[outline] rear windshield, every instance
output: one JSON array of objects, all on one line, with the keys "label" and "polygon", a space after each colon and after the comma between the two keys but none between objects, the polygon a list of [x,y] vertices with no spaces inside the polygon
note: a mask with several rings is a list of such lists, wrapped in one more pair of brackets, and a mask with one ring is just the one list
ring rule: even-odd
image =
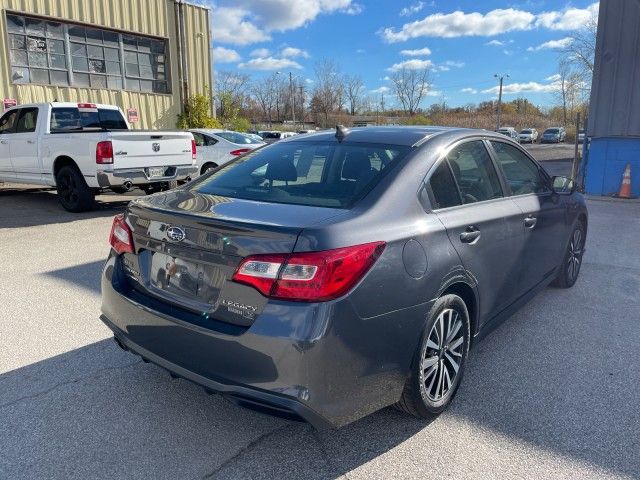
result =
[{"label": "rear windshield", "polygon": [[241,145],[248,144],[258,144],[262,143],[246,135],[240,133],[234,132],[217,132],[214,134],[232,143]]},{"label": "rear windshield", "polygon": [[67,107],[52,108],[50,130],[52,132],[81,131],[86,129],[115,130],[128,130],[127,124],[119,110],[111,109],[96,109],[98,111],[80,112],[78,108]]},{"label": "rear windshield", "polygon": [[526,129],[524,130],[523,130],[519,133],[524,134],[530,134],[533,132],[530,130]]},{"label": "rear windshield", "polygon": [[545,133],[554,134],[558,133],[559,131],[559,129],[555,128],[550,128],[545,131]]},{"label": "rear windshield", "polygon": [[338,208],[348,208],[372,189],[388,171],[407,155],[410,147],[376,144],[357,144],[345,145],[321,142],[287,142],[273,145],[247,154],[196,181],[191,188],[200,193],[267,202]]}]

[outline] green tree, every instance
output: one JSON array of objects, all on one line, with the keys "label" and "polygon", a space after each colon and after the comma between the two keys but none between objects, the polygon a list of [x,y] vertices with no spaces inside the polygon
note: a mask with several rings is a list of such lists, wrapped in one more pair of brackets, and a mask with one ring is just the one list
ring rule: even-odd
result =
[{"label": "green tree", "polygon": [[432,123],[430,119],[421,114],[417,114],[419,115],[414,115],[403,119],[402,123],[406,125],[432,125]]},{"label": "green tree", "polygon": [[[220,122],[211,116],[211,97],[207,94],[196,93],[189,97],[185,105],[184,112],[178,115],[177,128],[184,130],[192,128],[221,128]],[[205,91],[208,89],[205,86]]]}]

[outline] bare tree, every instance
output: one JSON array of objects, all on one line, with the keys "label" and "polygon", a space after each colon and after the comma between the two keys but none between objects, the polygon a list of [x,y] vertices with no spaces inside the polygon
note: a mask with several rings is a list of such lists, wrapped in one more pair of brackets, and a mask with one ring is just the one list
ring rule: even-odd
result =
[{"label": "bare tree", "polygon": [[250,80],[249,76],[241,73],[226,71],[221,71],[216,73],[216,98],[218,102],[218,112],[221,117],[225,117],[227,110],[235,109],[239,109],[243,106],[245,99],[247,87]]},{"label": "bare tree", "polygon": [[276,104],[279,92],[280,78],[275,73],[253,84],[251,90],[253,96],[261,110],[265,119],[271,128],[273,110]]},{"label": "bare tree", "polygon": [[361,100],[362,92],[364,85],[363,81],[361,77],[357,75],[350,76],[346,75],[344,79],[345,90],[349,105],[349,111],[352,116],[356,114],[356,112],[360,106]]},{"label": "bare tree", "polygon": [[414,115],[419,107],[421,102],[429,89],[429,69],[412,69],[402,68],[391,75],[394,91],[405,113],[409,115]]},{"label": "bare tree", "polygon": [[555,94],[562,110],[563,118],[563,123],[565,127],[580,101],[583,82],[581,73],[574,70],[572,62],[567,59],[561,59],[558,68],[558,88]]},{"label": "bare tree", "polygon": [[568,37],[573,41],[562,50],[562,59],[572,65],[576,71],[582,74],[586,79],[590,80],[593,73],[598,21],[596,16],[592,16],[583,29],[578,30]]},{"label": "bare tree", "polygon": [[323,118],[323,126],[328,126],[328,116],[340,108],[343,103],[344,91],[337,64],[333,60],[324,59],[316,64],[315,69],[315,73],[316,79],[313,94],[312,103],[312,107],[322,114]]}]

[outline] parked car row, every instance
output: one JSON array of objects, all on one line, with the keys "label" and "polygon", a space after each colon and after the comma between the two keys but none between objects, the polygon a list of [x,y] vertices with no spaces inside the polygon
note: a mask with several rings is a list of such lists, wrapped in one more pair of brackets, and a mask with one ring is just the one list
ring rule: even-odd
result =
[{"label": "parked car row", "polygon": [[[497,132],[506,136],[520,143],[535,143],[538,141],[539,137],[538,131],[534,128],[528,128],[522,129],[519,133],[512,127],[501,127]],[[566,131],[564,127],[553,127],[545,130],[540,138],[540,143],[560,143],[565,141],[566,137]],[[584,138],[584,132],[582,129],[581,133]]]}]

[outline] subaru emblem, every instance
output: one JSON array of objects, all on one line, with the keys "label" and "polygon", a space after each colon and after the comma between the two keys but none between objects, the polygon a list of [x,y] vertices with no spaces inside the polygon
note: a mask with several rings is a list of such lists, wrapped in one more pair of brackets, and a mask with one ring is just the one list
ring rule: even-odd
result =
[{"label": "subaru emblem", "polygon": [[186,235],[185,231],[181,227],[171,226],[167,229],[166,234],[167,238],[175,242],[179,242],[185,239]]},{"label": "subaru emblem", "polygon": [[154,152],[158,152],[160,149],[160,143],[153,143],[152,145],[152,149]]}]

